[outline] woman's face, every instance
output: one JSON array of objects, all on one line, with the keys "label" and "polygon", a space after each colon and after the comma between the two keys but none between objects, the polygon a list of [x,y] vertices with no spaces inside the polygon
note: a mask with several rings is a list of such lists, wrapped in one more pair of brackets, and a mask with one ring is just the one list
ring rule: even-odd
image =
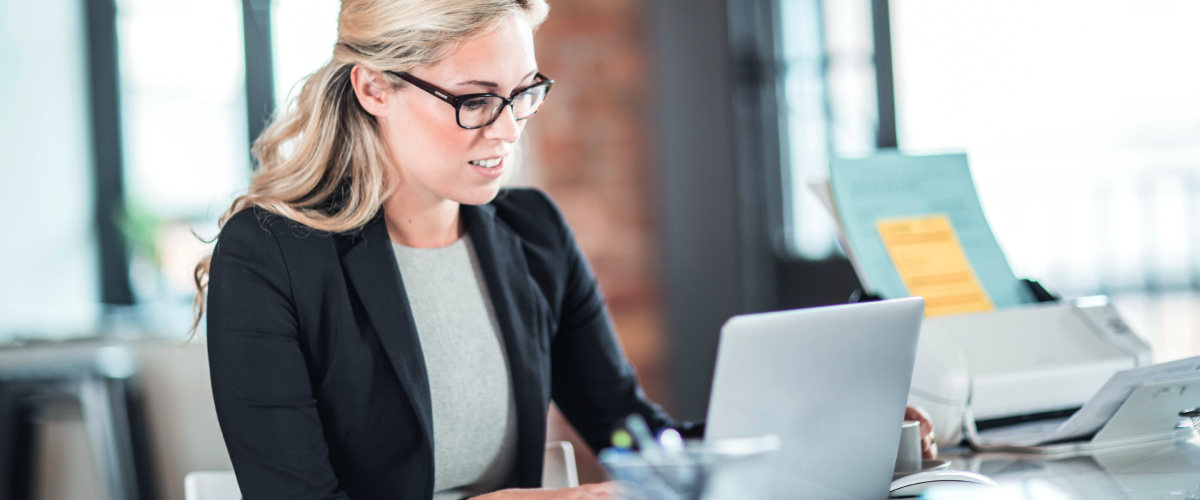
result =
[{"label": "woman's face", "polygon": [[[523,131],[526,121],[514,121],[511,107],[506,107],[492,124],[479,129],[467,130],[458,126],[454,107],[415,86],[407,85],[388,93],[380,103],[379,113],[367,108],[377,117],[392,160],[399,172],[399,187],[396,195],[409,197],[408,201],[436,203],[447,201],[475,205],[487,203],[495,197],[500,187],[500,176],[509,169],[507,157]],[[457,51],[437,64],[412,71],[412,75],[452,94],[491,93],[506,96],[533,83],[537,68],[531,27],[522,15],[514,15],[505,20],[497,29],[461,44]],[[500,164],[489,167],[478,164],[484,162],[494,163],[498,158]]]}]

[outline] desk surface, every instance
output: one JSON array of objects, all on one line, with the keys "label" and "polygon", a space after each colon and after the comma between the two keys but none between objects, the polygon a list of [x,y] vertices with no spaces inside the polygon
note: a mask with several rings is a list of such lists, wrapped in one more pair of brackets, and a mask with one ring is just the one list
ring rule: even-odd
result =
[{"label": "desk surface", "polygon": [[1087,455],[1056,459],[1032,456],[997,453],[973,453],[966,451],[951,451],[938,457],[951,460],[950,468],[977,472],[992,477],[1004,488],[1004,497],[986,496],[987,498],[1030,499],[1057,499],[1200,500],[1200,436],[1191,440],[1129,449],[1108,450]]}]

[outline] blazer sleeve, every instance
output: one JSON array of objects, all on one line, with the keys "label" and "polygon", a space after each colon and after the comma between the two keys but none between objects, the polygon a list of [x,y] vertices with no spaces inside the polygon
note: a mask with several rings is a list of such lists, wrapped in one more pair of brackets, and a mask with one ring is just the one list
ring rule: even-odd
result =
[{"label": "blazer sleeve", "polygon": [[691,437],[702,431],[702,424],[674,421],[663,410],[646,399],[634,371],[619,345],[609,313],[590,266],[576,244],[572,233],[549,198],[541,195],[553,215],[559,239],[565,283],[559,308],[559,326],[551,344],[552,398],[587,443],[596,451],[609,446],[611,432],[622,425],[625,417],[634,413],[642,415],[653,429],[672,427]]},{"label": "blazer sleeve", "polygon": [[333,471],[304,356],[298,339],[299,327],[288,271],[279,243],[253,208],[234,215],[222,230],[211,261],[208,301],[207,335],[211,378],[217,415],[243,496],[248,499],[344,499]]}]

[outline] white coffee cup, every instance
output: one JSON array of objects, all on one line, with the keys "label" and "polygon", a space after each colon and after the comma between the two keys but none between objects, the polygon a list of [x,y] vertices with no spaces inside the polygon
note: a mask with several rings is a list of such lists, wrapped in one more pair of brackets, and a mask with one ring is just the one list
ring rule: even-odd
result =
[{"label": "white coffee cup", "polygon": [[921,433],[919,422],[914,420],[907,420],[903,422],[899,447],[894,472],[908,472],[919,471],[922,467]]}]

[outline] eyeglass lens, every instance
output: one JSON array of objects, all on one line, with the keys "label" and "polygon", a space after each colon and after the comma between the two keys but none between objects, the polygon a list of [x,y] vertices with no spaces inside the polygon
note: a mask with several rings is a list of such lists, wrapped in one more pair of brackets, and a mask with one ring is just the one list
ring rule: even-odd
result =
[{"label": "eyeglass lens", "polygon": [[[471,98],[461,102],[458,111],[458,118],[461,125],[467,127],[481,127],[492,123],[501,112],[505,104],[505,100],[495,96]],[[530,88],[513,98],[513,117],[517,120],[525,119],[535,114],[544,100],[548,89],[548,85],[538,85]]]}]

